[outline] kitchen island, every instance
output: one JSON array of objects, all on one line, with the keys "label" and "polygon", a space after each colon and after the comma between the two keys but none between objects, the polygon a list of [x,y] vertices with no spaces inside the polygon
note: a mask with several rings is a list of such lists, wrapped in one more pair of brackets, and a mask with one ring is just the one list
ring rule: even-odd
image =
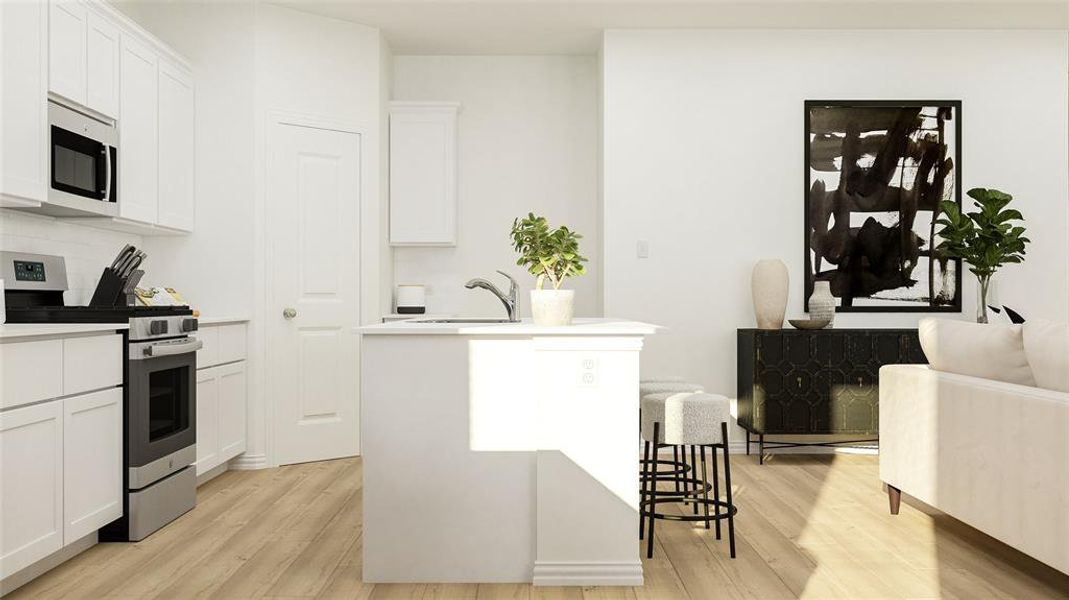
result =
[{"label": "kitchen island", "polygon": [[655,325],[612,319],[579,319],[569,327],[541,327],[528,323],[423,323],[408,321],[357,328],[361,337],[361,441],[364,466],[363,499],[363,574],[365,582],[532,582],[536,585],[641,585],[643,581],[638,541],[638,473],[637,452],[639,356],[645,336],[655,333]]}]

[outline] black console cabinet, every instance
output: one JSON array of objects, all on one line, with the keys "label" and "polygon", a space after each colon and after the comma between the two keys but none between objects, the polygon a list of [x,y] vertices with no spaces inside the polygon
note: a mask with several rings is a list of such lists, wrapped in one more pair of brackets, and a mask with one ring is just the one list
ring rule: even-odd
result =
[{"label": "black console cabinet", "polygon": [[738,333],[738,423],[749,433],[758,434],[763,445],[764,434],[850,434],[873,440],[878,433],[878,369],[885,364],[922,364],[927,363],[915,329],[876,329],[774,330],[740,329]]}]

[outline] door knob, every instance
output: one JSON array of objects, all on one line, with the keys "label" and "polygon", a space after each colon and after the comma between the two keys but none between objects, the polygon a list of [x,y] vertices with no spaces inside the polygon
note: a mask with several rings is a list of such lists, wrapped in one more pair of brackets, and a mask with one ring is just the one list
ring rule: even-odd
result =
[{"label": "door knob", "polygon": [[297,316],[297,311],[293,308],[285,308],[282,314],[285,319],[291,320]]}]

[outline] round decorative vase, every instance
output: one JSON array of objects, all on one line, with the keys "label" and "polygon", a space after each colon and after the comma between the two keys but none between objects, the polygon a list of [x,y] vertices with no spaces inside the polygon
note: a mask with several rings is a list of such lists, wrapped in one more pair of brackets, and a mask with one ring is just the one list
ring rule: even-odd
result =
[{"label": "round decorative vase", "polygon": [[789,274],[786,266],[780,259],[765,259],[757,262],[753,268],[751,283],[754,310],[758,329],[782,329],[789,291]]},{"label": "round decorative vase", "polygon": [[574,302],[575,294],[574,290],[536,290],[530,292],[533,320],[536,325],[545,326],[565,326],[571,324],[574,313]]},{"label": "round decorative vase", "polygon": [[809,299],[808,308],[810,319],[817,320],[827,319],[829,322],[828,328],[832,327],[834,322],[836,306],[836,301],[830,290],[830,283],[826,281],[816,281],[814,284],[814,289]]}]

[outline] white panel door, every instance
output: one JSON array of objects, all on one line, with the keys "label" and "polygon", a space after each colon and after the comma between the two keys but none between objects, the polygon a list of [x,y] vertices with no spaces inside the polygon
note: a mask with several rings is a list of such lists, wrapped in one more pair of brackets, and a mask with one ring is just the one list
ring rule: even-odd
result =
[{"label": "white panel door", "polygon": [[86,37],[86,53],[87,57],[86,106],[110,117],[117,118],[119,109],[119,78],[120,34],[119,29],[109,20],[93,11],[89,11],[87,20]]},{"label": "white panel door", "polygon": [[196,475],[201,475],[219,464],[219,433],[218,429],[219,417],[219,391],[217,379],[217,368],[197,370],[196,383]]},{"label": "white panel door", "polygon": [[166,61],[159,61],[159,201],[158,224],[189,231],[194,229],[195,193],[195,146],[194,92],[192,76]]},{"label": "white panel door", "polygon": [[41,2],[0,2],[0,132],[0,195],[9,195],[39,201],[46,199],[48,169],[47,82],[48,61],[47,34],[49,5]]},{"label": "white panel door", "polygon": [[0,413],[0,474],[4,483],[0,487],[0,580],[63,547],[63,401],[54,401]]},{"label": "white panel door", "polygon": [[83,2],[72,0],[54,1],[50,3],[49,48],[49,90],[82,105],[86,104],[86,34],[87,6]]},{"label": "white panel door", "polygon": [[120,114],[119,125],[120,139],[119,180],[118,197],[120,216],[133,220],[155,224],[158,214],[158,121],[157,57],[151,50],[123,34],[120,64]]},{"label": "white panel door", "polygon": [[218,408],[218,423],[219,457],[221,461],[230,460],[245,451],[247,414],[246,405],[246,374],[245,361],[222,365],[217,368],[217,383],[219,403]]},{"label": "white panel door", "polygon": [[64,399],[64,447],[64,543],[68,545],[123,515],[123,395],[121,387]]},{"label": "white panel door", "polygon": [[267,203],[268,325],[268,389],[275,408],[276,461],[286,464],[351,456],[358,453],[358,339],[350,330],[359,323],[359,228],[361,136],[355,133],[277,123],[271,125],[268,141]]}]

